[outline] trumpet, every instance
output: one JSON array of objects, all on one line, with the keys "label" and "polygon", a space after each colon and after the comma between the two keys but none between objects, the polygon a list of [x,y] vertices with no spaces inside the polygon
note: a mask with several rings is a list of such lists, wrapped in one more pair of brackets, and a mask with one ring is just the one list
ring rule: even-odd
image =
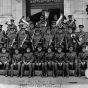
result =
[{"label": "trumpet", "polygon": [[11,46],[12,47],[15,41],[15,39],[13,39]]},{"label": "trumpet", "polygon": [[77,36],[75,34],[71,34],[71,38],[75,38]]},{"label": "trumpet", "polygon": [[21,46],[21,48],[26,40],[26,37],[25,37],[22,42]]}]

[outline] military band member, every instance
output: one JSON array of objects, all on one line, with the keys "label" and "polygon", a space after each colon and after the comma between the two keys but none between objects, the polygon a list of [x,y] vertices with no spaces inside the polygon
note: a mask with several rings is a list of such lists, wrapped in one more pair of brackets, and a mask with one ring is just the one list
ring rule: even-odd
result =
[{"label": "military band member", "polygon": [[23,26],[24,25],[23,22],[20,22],[18,26],[19,26],[19,30],[17,31],[21,31],[21,29]]},{"label": "military band member", "polygon": [[51,30],[51,34],[54,35],[55,35],[58,29],[56,26],[56,22],[52,22],[52,23],[51,27],[52,25]]},{"label": "military band member", "polygon": [[17,68],[17,77],[19,77],[20,70],[22,62],[22,54],[20,54],[18,49],[15,49],[15,53],[13,54],[11,67],[11,78],[13,76],[14,68],[14,67]]},{"label": "military band member", "polygon": [[38,29],[36,29],[34,35],[32,39],[32,47],[33,51],[36,49],[39,44],[41,44],[42,46],[43,40],[43,39],[41,35],[41,31]]},{"label": "military band member", "polygon": [[63,33],[63,28],[59,29],[56,33],[55,38],[55,49],[56,51],[57,47],[62,46],[62,52],[63,50],[65,47],[64,48],[65,42],[65,33]]},{"label": "military band member", "polygon": [[44,41],[43,46],[45,50],[50,46],[51,46],[54,40],[54,36],[52,35],[49,27],[46,29],[46,34],[44,36]]},{"label": "military band member", "polygon": [[30,25],[31,26],[26,29],[28,30],[30,37],[31,35],[31,39],[35,30],[34,24],[31,22]]},{"label": "military band member", "polygon": [[10,54],[7,52],[5,47],[2,48],[2,53],[0,53],[0,66],[6,67],[5,68],[5,76],[8,76],[9,64],[10,66],[11,59]]},{"label": "military band member", "polygon": [[40,22],[39,20],[36,24],[37,27],[41,27],[40,26],[43,20],[44,22],[45,20],[44,15],[41,15],[40,18]]},{"label": "military band member", "polygon": [[43,36],[46,32],[46,22],[44,21],[42,21],[39,29],[41,31],[42,35]]},{"label": "military band member", "polygon": [[29,24],[33,21],[31,21],[29,16],[27,16],[26,20]]},{"label": "military band member", "polygon": [[43,50],[42,52],[42,47],[40,45],[37,47],[37,51],[34,52],[35,62],[35,66],[37,66],[39,71],[40,67],[41,65],[42,67],[42,75],[43,77],[45,72],[44,69],[44,59],[45,61],[44,54],[45,54]]},{"label": "military band member", "polygon": [[54,57],[54,52],[52,51],[52,47],[50,46],[49,48],[48,46],[47,53],[45,53],[45,73],[46,75],[45,76],[49,75],[48,74],[48,69],[50,71],[52,68],[53,77],[55,77],[54,72],[54,60],[55,62]]},{"label": "military band member", "polygon": [[[74,48],[73,48],[76,52],[77,40],[78,39],[76,35],[76,34],[72,32],[72,27],[69,27],[68,32],[65,37],[67,38],[65,38],[66,44],[66,49],[68,52],[68,47],[69,45],[73,45]],[[74,35],[74,36],[73,37],[73,35]]]},{"label": "military band member", "polygon": [[27,47],[28,46],[30,41],[30,37],[28,33],[26,32],[25,27],[22,27],[20,32],[18,34],[18,47],[21,51],[21,53],[22,53],[26,52],[24,51]]},{"label": "military band member", "polygon": [[69,20],[66,22],[68,27],[72,27],[72,30],[75,31],[76,29],[76,25],[75,20],[72,20],[72,15],[68,15]]},{"label": "military band member", "polygon": [[2,29],[2,26],[4,25],[0,25],[0,50],[2,47],[6,47],[6,42],[5,37],[5,33]]},{"label": "military band member", "polygon": [[8,35],[7,36],[8,40],[7,38],[7,48],[10,52],[11,54],[12,50],[13,49],[17,48],[17,40],[18,42],[17,38],[17,34],[18,33],[14,32],[14,28],[12,27],[13,28],[9,28],[11,29]]},{"label": "military band member", "polygon": [[67,72],[67,77],[69,77],[69,69],[72,70],[76,69],[75,70],[74,75],[77,76],[77,69],[78,61],[76,52],[73,51],[73,45],[70,45],[69,48],[69,52],[66,53],[67,63],[68,63]]},{"label": "military band member", "polygon": [[83,45],[82,48],[82,52],[79,53],[79,64],[78,62],[79,66],[78,65],[79,73],[79,78],[81,75],[81,69],[85,71],[86,69],[86,64],[88,69],[88,51],[86,51],[86,45]]},{"label": "military band member", "polygon": [[78,37],[78,44],[77,49],[77,53],[80,53],[82,50],[82,45],[86,44],[86,34],[83,30],[84,26],[83,25],[79,25],[79,32],[77,33]]},{"label": "military band member", "polygon": [[54,17],[54,21],[52,21],[56,23],[58,19],[58,17],[55,13]]},{"label": "military band member", "polygon": [[12,27],[14,28],[14,32],[17,32],[17,27],[14,23],[14,19],[12,19],[10,20],[11,24],[8,24],[7,31],[7,35],[9,33]]},{"label": "military band member", "polygon": [[58,65],[59,67],[59,71],[61,67],[63,72],[62,76],[64,77],[65,65],[66,67],[65,60],[65,53],[62,52],[62,47],[60,45],[57,50],[59,52],[55,53],[55,68],[54,66],[55,71],[55,75],[57,78],[58,74]]},{"label": "military band member", "polygon": [[29,69],[29,77],[33,76],[32,75],[33,65],[34,57],[32,52],[31,51],[30,47],[27,47],[26,52],[25,54],[24,52],[23,58],[23,62],[21,68],[21,78],[23,75],[23,73],[25,69],[23,68],[28,67]]}]

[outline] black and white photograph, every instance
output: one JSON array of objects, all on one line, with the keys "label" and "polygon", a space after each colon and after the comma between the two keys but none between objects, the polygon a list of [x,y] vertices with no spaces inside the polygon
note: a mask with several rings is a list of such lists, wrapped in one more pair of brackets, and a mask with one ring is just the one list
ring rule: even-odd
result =
[{"label": "black and white photograph", "polygon": [[0,88],[88,88],[88,0],[0,0]]}]

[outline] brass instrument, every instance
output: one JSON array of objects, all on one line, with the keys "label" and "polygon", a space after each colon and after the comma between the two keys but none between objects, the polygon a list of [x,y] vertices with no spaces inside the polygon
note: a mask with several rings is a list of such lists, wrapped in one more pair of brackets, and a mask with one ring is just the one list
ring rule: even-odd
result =
[{"label": "brass instrument", "polygon": [[68,26],[72,26],[73,24],[73,22],[74,24],[76,20],[75,19],[73,20],[72,21]]},{"label": "brass instrument", "polygon": [[64,40],[64,38],[62,38],[60,42],[60,44],[61,46]]},{"label": "brass instrument", "polygon": [[20,46],[22,47],[24,43],[25,42],[27,37],[26,36],[23,40],[21,45]]},{"label": "brass instrument", "polygon": [[13,39],[11,46],[12,47],[15,42],[15,39]]},{"label": "brass instrument", "polygon": [[52,41],[52,39],[50,39],[49,43],[49,47],[51,45]]},{"label": "brass instrument", "polygon": [[75,38],[77,36],[75,34],[71,34],[71,38]]},{"label": "brass instrument", "polygon": [[56,23],[56,26],[61,25],[63,16],[63,15],[62,13]]}]

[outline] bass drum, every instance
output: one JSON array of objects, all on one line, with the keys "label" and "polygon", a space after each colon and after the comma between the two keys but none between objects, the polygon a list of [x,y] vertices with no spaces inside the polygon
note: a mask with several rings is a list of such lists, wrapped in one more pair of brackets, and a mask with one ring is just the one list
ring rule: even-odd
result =
[{"label": "bass drum", "polygon": [[88,78],[88,69],[86,69],[85,72],[85,77]]}]

